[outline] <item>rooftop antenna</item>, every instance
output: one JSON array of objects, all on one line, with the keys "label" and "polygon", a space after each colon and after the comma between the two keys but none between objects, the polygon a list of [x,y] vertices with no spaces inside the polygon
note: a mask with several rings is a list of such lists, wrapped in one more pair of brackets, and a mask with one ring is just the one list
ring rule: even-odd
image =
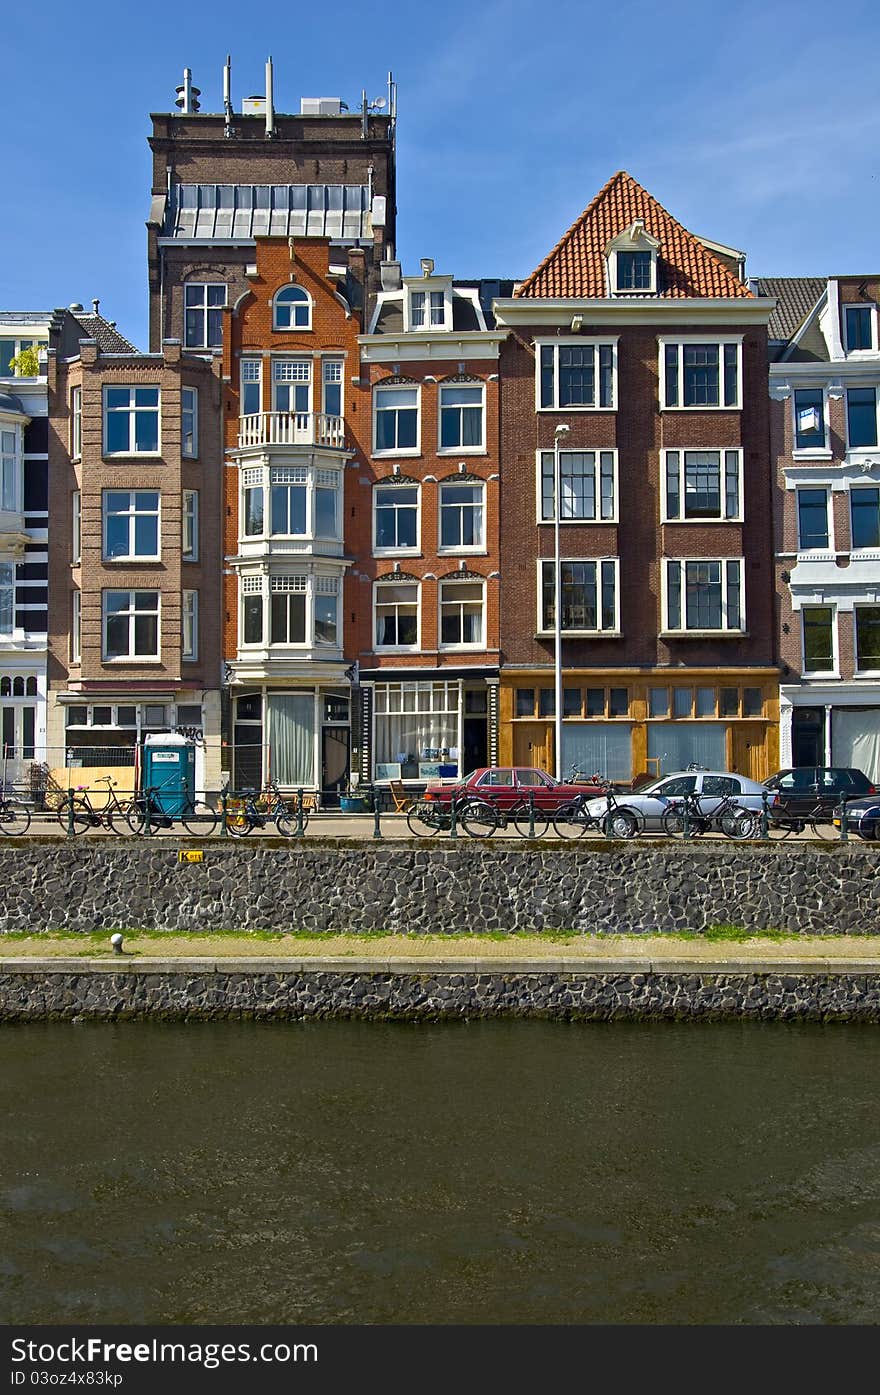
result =
[{"label": "rooftop antenna", "polygon": [[228,138],[232,133],[232,127],[233,111],[231,97],[231,55],[227,54],[226,60],[223,71],[223,96],[225,123],[224,128],[224,135]]},{"label": "rooftop antenna", "polygon": [[192,85],[192,78],[191,69],[185,67],[183,77],[183,84],[176,88],[177,96],[175,105],[180,108],[183,114],[190,114],[199,111],[200,105],[198,98],[201,90]]},{"label": "rooftop antenna", "polygon": [[266,61],[266,97],[265,130],[266,137],[271,139],[275,134],[273,86],[273,64],[271,54]]},{"label": "rooftop antenna", "polygon": [[368,132],[368,118],[370,114],[380,110],[386,106],[386,99],[382,97],[375,98],[372,102],[368,102],[365,88],[362,91],[362,98],[361,102],[362,118],[362,138],[367,140]]}]

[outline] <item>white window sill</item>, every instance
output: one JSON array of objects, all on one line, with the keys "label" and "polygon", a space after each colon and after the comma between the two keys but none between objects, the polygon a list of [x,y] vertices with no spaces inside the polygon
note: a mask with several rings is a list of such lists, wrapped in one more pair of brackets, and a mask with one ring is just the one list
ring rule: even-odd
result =
[{"label": "white window sill", "polygon": [[880,669],[868,670],[857,668],[854,671],[854,678],[880,679]]},{"label": "white window sill", "polygon": [[[381,460],[388,459],[403,458],[412,459],[421,457],[422,453],[421,449],[411,448],[405,449],[372,450],[372,457]],[[378,484],[386,483],[385,480],[377,481]]]},{"label": "white window sill", "polygon": [[411,646],[385,646],[375,645],[372,652],[379,654],[408,654],[420,652],[420,645],[416,644]]},{"label": "white window sill", "polygon": [[133,556],[126,556],[102,557],[102,564],[107,567],[111,567],[115,565],[137,566],[143,564],[154,565],[159,563],[163,560],[160,555],[150,556]]},{"label": "white window sill", "polygon": [[458,555],[477,556],[483,556],[488,555],[488,550],[484,547],[452,546],[438,547],[437,556],[454,556]]},{"label": "white window sill", "polygon": [[130,667],[151,666],[162,665],[162,659],[158,656],[153,657],[137,656],[119,656],[112,658],[102,657],[102,664],[110,666],[125,666]]},{"label": "white window sill", "polygon": [[[620,521],[616,515],[613,519],[593,518],[565,518],[559,520],[560,528],[575,526],[593,527],[601,525],[614,526]],[[537,518],[536,521],[539,526],[555,526],[555,519]]]},{"label": "white window sill", "polygon": [[103,459],[109,461],[134,460],[160,460],[164,457],[162,451],[146,452],[138,452],[134,451],[111,453],[105,451],[101,454]]},{"label": "white window sill", "polygon": [[478,643],[465,645],[441,644],[438,647],[438,652],[445,653],[465,653],[482,652],[485,648],[484,641]]},{"label": "white window sill", "polygon": [[875,547],[850,550],[850,561],[871,561],[880,560],[880,546]]},{"label": "white window sill", "polygon": [[[578,414],[613,413],[617,411],[617,405],[609,406],[598,406],[578,405],[554,407],[536,407],[537,415],[552,414]],[[569,450],[574,448],[567,445],[564,449]],[[553,447],[545,447],[544,449],[550,449]]]},{"label": "white window sill", "polygon": [[[623,633],[619,630],[567,630],[563,628],[561,635],[563,640],[570,638],[612,639],[623,638]],[[537,631],[534,637],[540,640],[553,639],[556,633],[553,629]]]},{"label": "white window sill", "polygon": [[838,670],[829,670],[825,671],[803,671],[800,676],[804,680],[816,680],[820,681],[833,680],[839,680],[842,676]]},{"label": "white window sill", "polygon": [[[473,456],[484,456],[488,455],[488,451],[484,444],[480,446],[470,446],[438,447],[436,453],[438,457],[453,457],[462,455]],[[451,481],[444,480],[444,484]]]},{"label": "white window sill", "polygon": [[859,465],[880,459],[880,444],[852,447],[847,447],[844,463],[848,465],[853,464]]},{"label": "white window sill", "polygon": [[833,549],[811,549],[809,550],[799,550],[796,555],[797,563],[808,562],[835,562],[838,553]]},{"label": "white window sill", "polygon": [[829,448],[800,448],[792,450],[792,459],[796,460],[831,460],[833,457],[833,451]]},{"label": "white window sill", "polygon": [[374,558],[421,557],[422,553],[420,548],[404,548],[374,548],[372,554]]},{"label": "white window sill", "polygon": [[681,405],[669,406],[662,404],[660,410],[664,412],[685,412],[702,413],[711,412],[720,413],[739,412],[743,410],[741,404],[725,405],[720,404],[701,406],[696,405],[690,406]]},{"label": "white window sill", "polygon": [[704,524],[713,525],[726,524],[741,525],[744,521],[741,515],[734,517],[704,517],[698,518],[694,517],[674,518],[662,517],[660,522],[664,525],[676,526],[680,524],[690,526]]},{"label": "white window sill", "polygon": [[741,630],[700,630],[693,629],[675,631],[661,630],[659,637],[665,639],[704,639],[708,638],[715,639],[741,639],[749,637],[749,632]]}]

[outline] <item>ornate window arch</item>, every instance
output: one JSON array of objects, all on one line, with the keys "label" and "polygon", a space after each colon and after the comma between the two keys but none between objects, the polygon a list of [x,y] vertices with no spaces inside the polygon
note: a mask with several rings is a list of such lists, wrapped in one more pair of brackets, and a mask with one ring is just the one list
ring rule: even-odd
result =
[{"label": "ornate window arch", "polygon": [[273,307],[273,328],[278,331],[312,329],[312,298],[304,288],[295,284],[289,284],[278,290],[274,298]]}]

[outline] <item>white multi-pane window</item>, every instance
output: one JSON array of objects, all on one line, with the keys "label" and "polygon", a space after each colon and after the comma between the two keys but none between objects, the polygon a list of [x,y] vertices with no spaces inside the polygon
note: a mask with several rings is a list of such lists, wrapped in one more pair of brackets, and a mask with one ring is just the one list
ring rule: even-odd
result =
[{"label": "white multi-pane window", "polygon": [[81,458],[82,436],[82,388],[78,386],[71,390],[71,426],[70,451],[72,459],[77,459]]},{"label": "white multi-pane window", "polygon": [[226,303],[227,288],[223,283],[186,283],[184,287],[184,334],[186,347],[199,348],[221,347],[223,340],[223,309]]},{"label": "white multi-pane window", "polygon": [[81,661],[81,592],[78,588],[72,592],[72,602],[70,648],[71,663],[78,665]]},{"label": "white multi-pane window", "polygon": [[419,485],[388,483],[375,486],[373,491],[374,511],[374,549],[377,553],[406,551],[413,552],[419,549]]},{"label": "white multi-pane window", "polygon": [[0,562],[0,635],[8,636],[12,634],[15,622],[15,564],[11,562]]},{"label": "white multi-pane window", "polygon": [[256,415],[262,411],[262,363],[260,359],[242,358],[240,368],[241,394],[241,416]]},{"label": "white multi-pane window", "polygon": [[418,446],[419,424],[419,399],[417,386],[395,386],[386,388],[378,387],[374,390],[374,452],[416,453]]},{"label": "white multi-pane window", "polygon": [[459,688],[456,682],[425,683],[408,682],[391,684],[377,683],[374,689],[374,755],[377,764],[440,759],[444,750],[451,761],[457,758],[459,735]]},{"label": "white multi-pane window", "polygon": [[182,560],[192,562],[198,560],[199,506],[199,493],[195,490],[184,490],[182,504]]},{"label": "white multi-pane window", "polygon": [[278,575],[270,577],[270,644],[304,645],[306,641],[306,598],[308,579],[305,575]]},{"label": "white multi-pane window", "polygon": [[296,285],[288,285],[277,292],[274,301],[274,329],[282,330],[311,329],[312,299],[303,287]]},{"label": "white multi-pane window", "polygon": [[[315,646],[339,647],[339,616],[340,584],[337,576],[281,573],[268,577],[268,592],[261,576],[243,576],[241,584],[240,633],[242,646],[263,644],[306,647]],[[268,625],[265,614],[268,601]]]},{"label": "white multi-pane window", "polygon": [[160,655],[159,638],[160,593],[156,590],[108,590],[103,592],[104,638],[104,659],[108,661],[119,659],[143,660],[158,659]]},{"label": "white multi-pane window", "polygon": [[[616,480],[617,466],[616,451],[559,451],[560,492],[561,506],[560,521],[614,521],[616,517]],[[539,451],[540,521],[553,521],[555,517],[554,502],[554,484],[555,462],[553,451]]]},{"label": "white multi-pane window", "polygon": [[484,485],[480,482],[452,482],[440,483],[440,551],[480,551],[485,549],[484,512]]},{"label": "white multi-pane window", "polygon": [[340,476],[338,471],[323,469],[316,469],[313,478],[313,489],[314,537],[323,540],[335,540],[339,533],[339,492]]},{"label": "white multi-pane window", "polygon": [[616,340],[577,340],[568,341],[536,342],[536,397],[538,410],[613,410],[616,406]]},{"label": "white multi-pane window", "polygon": [[104,455],[156,454],[159,450],[160,432],[159,424],[160,406],[160,390],[158,386],[124,387],[104,386]]},{"label": "white multi-pane window", "polygon": [[304,467],[277,467],[270,470],[271,534],[277,536],[303,536],[307,530],[307,498],[309,470]]},{"label": "white multi-pane window", "polygon": [[671,342],[660,338],[660,355],[661,408],[708,409],[741,408],[741,364],[742,346],[740,338],[708,341],[699,341],[689,338]]},{"label": "white multi-pane window", "polygon": [[339,580],[335,577],[315,576],[314,581],[314,644],[337,647],[339,643],[338,632]]},{"label": "white multi-pane window", "polygon": [[439,388],[440,450],[471,451],[481,451],[485,448],[484,407],[484,389],[482,385],[460,384],[444,384]]},{"label": "white multi-pane window", "polygon": [[374,590],[375,600],[375,626],[376,648],[413,649],[418,647],[419,623],[419,584],[415,582],[380,581],[376,583]]},{"label": "white multi-pane window", "polygon": [[664,521],[707,520],[734,520],[742,517],[742,452],[737,449],[723,450],[667,450],[663,452],[664,492]]},{"label": "white multi-pane window", "polygon": [[265,500],[264,471],[259,468],[246,468],[241,471],[242,502],[241,506],[242,532],[245,537],[261,536],[264,530],[265,516]]},{"label": "white multi-pane window", "polygon": [[261,466],[244,469],[241,473],[241,510],[243,537],[263,536],[266,523],[265,512],[265,491],[268,484],[270,506],[268,532],[270,536],[287,537],[313,537],[319,540],[337,540],[339,536],[341,475],[339,471],[302,466],[277,466],[265,471]]},{"label": "white multi-pane window", "polygon": [[0,433],[0,510],[11,512],[16,512],[18,508],[19,492],[19,476],[17,442],[18,431],[2,429]]},{"label": "white multi-pane window", "polygon": [[325,414],[339,417],[343,416],[343,377],[344,361],[340,359],[330,359],[324,358],[322,362],[322,410]]},{"label": "white multi-pane window", "polygon": [[676,632],[707,631],[718,632],[741,632],[744,627],[743,558],[723,558],[719,559],[667,559],[664,565],[665,630]]},{"label": "white multi-pane window", "polygon": [[312,359],[275,359],[272,363],[273,410],[281,412],[310,413],[311,406]]},{"label": "white multi-pane window", "polygon": [[190,457],[198,456],[198,390],[190,387],[183,387],[181,393],[182,421],[182,455]]},{"label": "white multi-pane window", "polygon": [[262,644],[264,631],[264,585],[262,576],[243,576],[241,583],[241,609],[240,632],[242,645]]},{"label": "white multi-pane window", "polygon": [[[619,629],[618,609],[617,558],[599,559],[560,559],[561,630],[565,633],[590,633],[615,632]],[[551,560],[539,560],[539,592],[538,625],[540,632],[552,632],[555,627],[555,563]]]},{"label": "white multi-pane window", "polygon": [[81,560],[81,492],[77,490],[72,492],[71,499],[72,540],[72,564],[78,564]]},{"label": "white multi-pane window", "polygon": [[415,329],[443,328],[446,322],[446,308],[444,291],[414,291],[410,293],[410,328]]},{"label": "white multi-pane window", "polygon": [[440,585],[440,648],[480,647],[484,642],[484,619],[485,605],[484,582],[469,580],[444,580]]},{"label": "white multi-pane window", "polygon": [[196,660],[198,656],[199,598],[199,592],[195,590],[183,590],[182,595],[182,656],[184,660]]},{"label": "white multi-pane window", "polygon": [[109,560],[158,560],[160,554],[159,535],[160,496],[158,491],[126,491],[104,490],[102,496],[104,531],[104,559]]}]

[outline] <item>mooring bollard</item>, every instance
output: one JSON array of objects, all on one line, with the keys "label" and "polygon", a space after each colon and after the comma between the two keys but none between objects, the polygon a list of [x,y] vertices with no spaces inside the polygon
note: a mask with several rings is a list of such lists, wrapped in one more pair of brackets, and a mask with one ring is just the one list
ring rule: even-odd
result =
[{"label": "mooring bollard", "polygon": [[454,791],[451,796],[450,813],[450,838],[458,838],[457,825],[457,806]]},{"label": "mooring bollard", "polygon": [[760,838],[763,840],[769,840],[769,834],[768,791],[762,788],[762,806],[760,818]]},{"label": "mooring bollard", "polygon": [[534,839],[535,834],[534,799],[534,790],[530,787],[528,796],[529,798],[529,822],[528,835],[529,839]]},{"label": "mooring bollard", "polygon": [[220,836],[224,838],[228,837],[227,819],[228,815],[228,800],[227,787],[221,791],[221,825]]},{"label": "mooring bollard", "polygon": [[303,815],[303,789],[299,788],[297,792],[297,821],[296,838],[303,838],[305,833]]},{"label": "mooring bollard", "polygon": [[380,818],[379,796],[375,785],[370,786],[374,820],[374,825],[372,837],[375,839],[381,839],[382,837]]},{"label": "mooring bollard", "polygon": [[845,798],[841,797],[841,801],[836,812],[838,813],[840,821],[840,842],[848,842],[847,815]]},{"label": "mooring bollard", "polygon": [[607,840],[613,838],[612,817],[612,798],[610,788],[606,792],[606,805],[605,836]]}]

